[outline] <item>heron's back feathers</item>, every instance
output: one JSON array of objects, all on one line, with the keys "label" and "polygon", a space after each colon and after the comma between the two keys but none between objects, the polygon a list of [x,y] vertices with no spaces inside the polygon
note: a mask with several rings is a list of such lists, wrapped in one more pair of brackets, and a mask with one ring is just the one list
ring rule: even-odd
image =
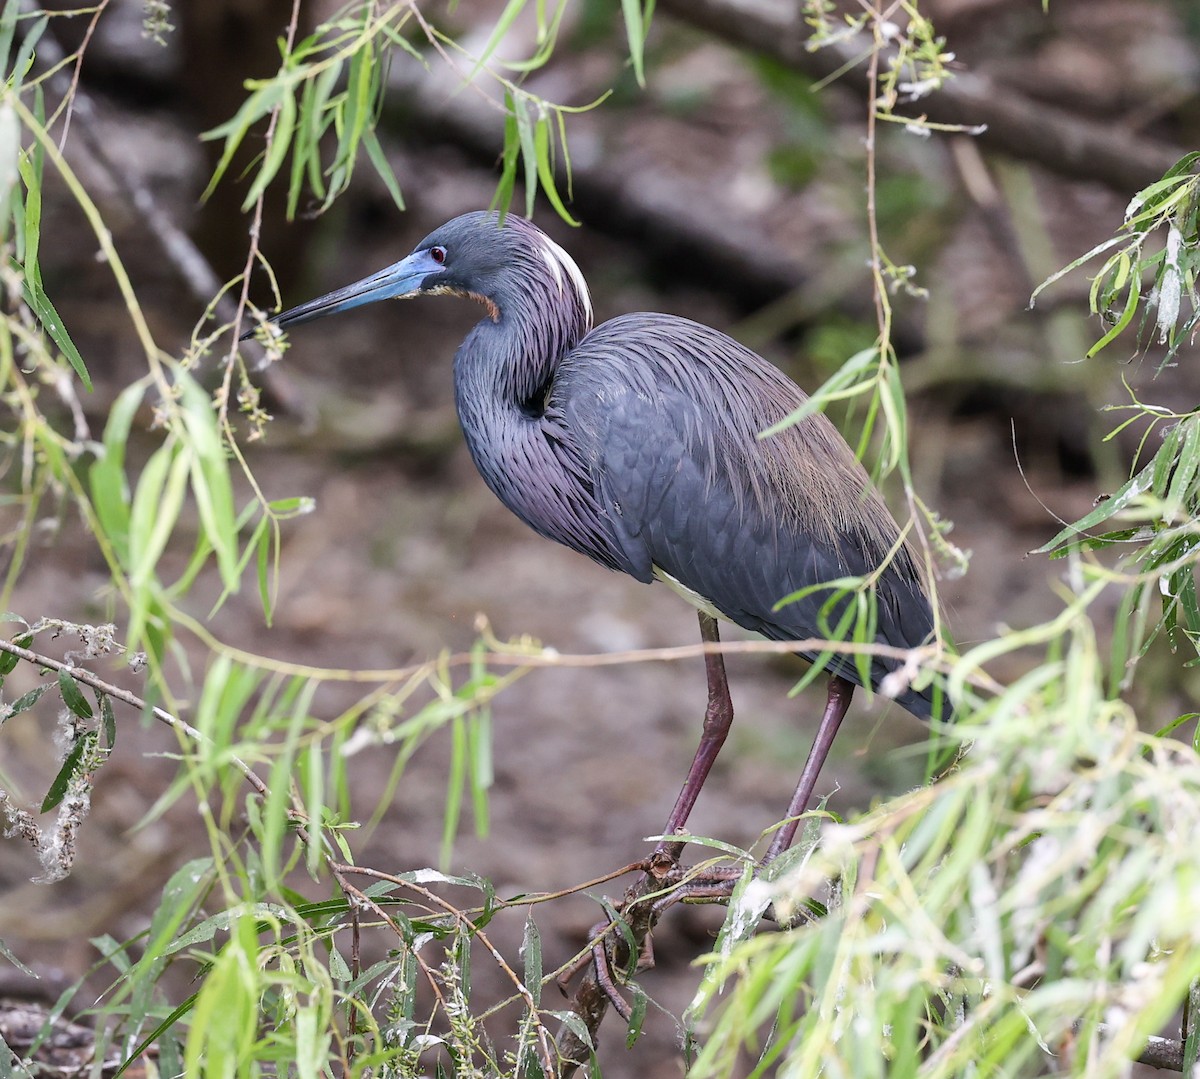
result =
[{"label": "heron's back feathers", "polygon": [[[764,439],[759,434],[797,410],[807,397],[773,365],[720,332],[680,317],[637,313],[613,319],[594,330],[561,360],[542,419],[568,457],[577,456],[588,472],[590,495],[607,518],[615,556],[601,559],[648,581],[658,568],[740,625],[778,640],[832,637],[851,600],[820,587],[776,609],[780,601],[815,585],[878,574],[873,592],[876,641],[898,647],[916,647],[932,637],[933,621],[920,565],[857,459],[827,418],[816,412]],[[834,655],[828,669],[861,685],[863,680],[852,657]],[[931,700],[910,690],[898,698],[909,711],[928,717]],[[896,663],[878,658],[870,664],[870,682],[877,687]]]}]

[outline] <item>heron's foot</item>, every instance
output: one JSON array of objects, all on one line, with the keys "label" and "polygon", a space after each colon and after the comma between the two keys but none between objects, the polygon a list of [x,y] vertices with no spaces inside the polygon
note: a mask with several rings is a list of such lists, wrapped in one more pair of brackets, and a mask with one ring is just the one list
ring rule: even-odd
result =
[{"label": "heron's foot", "polygon": [[[641,865],[642,874],[629,888],[620,903],[614,905],[615,919],[598,923],[588,932],[593,944],[557,980],[565,995],[568,983],[587,967],[591,967],[594,979],[616,1012],[628,1023],[633,1011],[618,988],[638,974],[654,966],[653,931],[661,915],[677,903],[719,903],[727,901],[743,872],[739,866],[708,866],[701,868],[680,866],[672,854],[657,850]],[[630,963],[631,944],[636,947],[636,958]]]},{"label": "heron's foot", "polygon": [[735,865],[716,865],[691,870],[681,869],[681,878],[655,900],[653,904],[655,921],[668,909],[678,903],[703,904],[716,904],[728,902],[738,881],[744,876],[742,867]]},{"label": "heron's foot", "polygon": [[622,984],[643,971],[654,966],[652,939],[648,933],[640,942],[637,958],[632,970],[627,970],[618,976],[614,969],[614,950],[619,947],[626,951],[628,943],[622,934],[619,941],[613,938],[619,927],[614,922],[602,922],[593,927],[589,934],[594,940],[589,955],[583,962],[591,964],[593,976],[611,1005],[624,1022],[628,1022],[632,1015],[632,1009],[618,988],[618,981]]},{"label": "heron's foot", "polygon": [[[614,949],[628,950],[628,939],[616,920],[606,920],[593,925],[587,934],[592,943],[579,957],[558,976],[557,983],[564,996],[569,996],[569,983],[587,967],[591,967],[594,979],[616,1012],[627,1022],[633,1013],[618,989],[618,982],[624,983],[628,978],[654,966],[652,939],[648,932],[640,942],[637,960],[632,970],[618,977],[614,972]],[[622,911],[615,907],[619,919]]]}]

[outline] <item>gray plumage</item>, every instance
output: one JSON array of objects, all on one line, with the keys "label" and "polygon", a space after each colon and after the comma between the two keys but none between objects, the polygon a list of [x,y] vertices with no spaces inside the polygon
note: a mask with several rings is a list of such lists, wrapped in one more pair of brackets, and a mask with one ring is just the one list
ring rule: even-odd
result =
[{"label": "gray plumage", "polygon": [[[588,306],[571,288],[564,288],[539,252],[541,232],[523,219],[510,218],[502,231],[484,214],[455,219],[417,246],[453,245],[457,232],[484,229],[493,249],[506,251],[507,259],[473,274],[463,287],[488,297],[499,312],[476,325],[455,356],[456,403],[468,445],[482,477],[505,505],[539,533],[648,584],[656,566],[736,623],[778,641],[826,636],[844,602],[820,618],[830,593],[819,591],[775,611],[778,601],[809,586],[873,572],[886,562],[900,532],[853,453],[826,417],[818,412],[764,440],[757,435],[799,407],[807,396],[777,368],[723,333],[681,317],[649,313],[625,314],[591,330]],[[917,561],[906,543],[900,546],[877,584],[878,640],[900,648],[924,644],[934,628]],[[827,667],[858,685],[862,682],[852,657],[833,656]],[[910,711],[928,718],[931,700],[910,690],[898,699]],[[874,662],[871,681],[877,686],[893,664]]]},{"label": "gray plumage", "polygon": [[[848,446],[823,414],[813,414],[765,439],[759,434],[800,407],[806,395],[779,370],[723,333],[680,317],[649,313],[623,315],[594,329],[587,286],[571,258],[531,222],[478,211],[452,220],[426,237],[407,258],[373,276],[277,316],[279,326],[293,325],[375,300],[447,293],[482,302],[486,316],[470,331],[453,360],[456,404],[468,447],[482,477],[503,503],[537,532],[638,580],[670,579],[700,607],[777,641],[827,637],[849,601],[822,587],[780,607],[778,602],[803,589],[876,573],[876,641],[903,649],[929,642],[935,629],[920,563]],[[704,739],[667,831],[681,828],[732,718],[720,657],[708,657],[710,696]],[[790,812],[802,812],[855,685],[864,682],[853,657],[832,655],[829,705]],[[908,689],[897,700],[921,718],[932,714],[933,691]],[[896,662],[878,657],[871,661],[869,682],[877,689]],[[767,859],[791,842],[795,822],[779,831]],[[716,625],[701,618],[705,640],[716,640]]]}]

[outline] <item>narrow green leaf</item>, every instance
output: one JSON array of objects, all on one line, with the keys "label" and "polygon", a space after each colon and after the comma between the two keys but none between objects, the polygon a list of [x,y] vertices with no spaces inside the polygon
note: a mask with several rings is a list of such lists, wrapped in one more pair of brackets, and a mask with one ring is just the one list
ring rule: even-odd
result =
[{"label": "narrow green leaf", "polygon": [[25,187],[23,293],[25,300],[41,325],[73,367],[88,391],[92,389],[91,380],[81,357],[66,331],[62,321],[42,286],[38,257],[40,237],[42,202],[41,195],[41,150],[35,154],[21,159],[18,166]]},{"label": "narrow green leaf", "polygon": [[878,348],[874,345],[853,355],[814,393],[801,403],[800,408],[758,434],[759,440],[769,438],[786,428],[798,423],[810,415],[825,408],[828,403],[856,396],[871,389],[875,381],[875,374],[880,356]]},{"label": "narrow green leaf", "polygon": [[1144,227],[1153,229],[1164,223],[1164,219],[1168,216],[1188,198],[1194,181],[1193,177],[1170,177],[1159,181],[1144,190],[1142,194],[1148,196],[1143,201],[1143,209],[1126,220],[1124,227],[1135,232]]},{"label": "narrow green leaf", "polygon": [[291,147],[296,127],[297,106],[293,93],[288,89],[282,92],[279,99],[274,129],[264,158],[242,204],[243,212],[249,211],[279,171]]},{"label": "narrow green leaf", "polygon": [[216,555],[223,585],[228,592],[238,592],[237,526],[228,458],[217,425],[216,416],[210,399],[197,382],[185,373],[179,372],[182,414],[193,451],[191,473],[191,484],[202,526]]},{"label": "narrow green leaf", "polygon": [[375,77],[378,71],[377,57],[370,49],[365,48],[358,51],[352,59],[348,76],[347,116],[342,130],[342,144],[348,172],[361,141],[363,133],[367,130],[375,115]]},{"label": "narrow green leaf", "polygon": [[9,709],[8,717],[9,719],[33,707],[44,693],[52,687],[55,683],[46,682],[27,692],[13,702]]},{"label": "narrow green leaf", "polygon": [[593,1061],[595,1046],[590,1032],[584,1020],[577,1012],[568,1010],[558,1010],[542,1013],[545,1015],[563,1024],[593,1055]]},{"label": "narrow green leaf", "polygon": [[521,948],[521,954],[524,966],[524,983],[532,998],[535,1006],[541,1006],[541,987],[543,972],[541,937],[531,910],[527,916]]},{"label": "narrow green leaf", "polygon": [[1133,500],[1151,489],[1151,477],[1155,466],[1153,462],[1127,482],[1112,495],[1100,502],[1089,514],[1065,527],[1048,542],[1035,550],[1035,554],[1049,553],[1068,540],[1084,538],[1085,532],[1125,509]]},{"label": "narrow green leaf", "polygon": [[569,224],[576,226],[580,223],[570,215],[562,201],[557,190],[551,154],[550,119],[544,116],[538,119],[534,132],[537,169],[543,191],[558,214]]},{"label": "narrow green leaf", "polygon": [[0,57],[9,57],[22,5],[22,0],[7,0],[0,16]]},{"label": "narrow green leaf", "polygon": [[[185,1016],[191,1011],[199,993],[194,993],[175,1008],[159,1023],[150,1032],[119,1066],[112,1074],[111,1079],[119,1079],[131,1065],[139,1064],[144,1053],[152,1046],[160,1046],[160,1058],[157,1062],[161,1068],[163,1064],[161,1044],[164,1040],[166,1034]],[[176,1072],[167,1071],[159,1074],[182,1074],[182,1071]]]},{"label": "narrow green leaf", "polygon": [[[5,676],[15,669],[21,658],[11,653],[5,652],[0,654],[0,677]],[[33,639],[31,635],[26,634],[15,639],[12,643],[17,647],[28,649]]]},{"label": "narrow green leaf", "polygon": [[[296,216],[306,177],[311,177],[313,172],[313,160],[319,140],[320,116],[321,107],[313,104],[316,82],[310,79],[304,85],[299,104],[299,116],[292,142],[291,164],[287,185],[286,218],[292,222]],[[320,194],[317,185],[313,185],[315,194]]]},{"label": "narrow green leaf", "polygon": [[495,23],[493,30],[482,50],[478,53],[472,74],[477,75],[485,66],[499,44],[511,29],[513,24],[526,5],[527,0],[509,0]]},{"label": "narrow green leaf", "polygon": [[20,49],[11,69],[14,84],[19,85],[31,68],[36,58],[36,46],[47,27],[49,19],[48,15],[43,15],[33,22],[21,43]]},{"label": "narrow green leaf", "polygon": [[256,572],[261,606],[268,626],[272,624],[273,616],[271,560],[271,554],[274,547],[275,530],[271,527],[271,523],[265,516],[258,525],[255,538],[250,541],[256,545]]},{"label": "narrow green leaf", "polygon": [[1091,359],[1110,343],[1128,327],[1136,313],[1141,293],[1140,275],[1134,274],[1130,278],[1125,307],[1112,326],[1086,353],[1087,358]]},{"label": "narrow green leaf", "polygon": [[82,733],[76,740],[52,783],[40,807],[41,813],[46,813],[58,806],[67,792],[71,782],[78,770],[89,742],[94,742],[96,737],[94,732],[87,731]]},{"label": "narrow green leaf", "polygon": [[369,159],[387,190],[398,210],[402,211],[406,209],[405,202],[398,181],[392,168],[385,155],[377,135],[373,129],[368,129],[363,134],[363,143]]},{"label": "narrow green leaf", "polygon": [[489,833],[489,813],[488,794],[494,782],[491,718],[490,710],[484,707],[471,717],[467,732],[473,817],[476,835],[485,839]]},{"label": "narrow green leaf", "polygon": [[324,846],[324,829],[323,825],[325,800],[326,796],[324,762],[321,742],[314,739],[301,759],[303,771],[305,811],[308,817],[308,841],[306,845],[306,868],[314,880],[318,878]]},{"label": "narrow green leaf", "polygon": [[1108,238],[1094,247],[1045,279],[1031,294],[1028,307],[1033,308],[1040,293],[1048,287],[1088,262],[1099,254],[1112,248],[1127,242],[1126,238],[1122,236]]},{"label": "narrow green leaf", "polygon": [[1164,174],[1164,178],[1168,178],[1183,174],[1190,174],[1193,170],[1193,166],[1200,161],[1200,151],[1190,151],[1182,157]]},{"label": "narrow green leaf", "polygon": [[232,929],[229,940],[209,970],[194,1006],[186,1044],[184,1066],[186,1075],[216,1079],[243,1074],[243,1065],[250,1058],[259,1020],[259,999],[261,988],[251,975],[259,969],[260,961],[256,922],[252,917],[244,917]]},{"label": "narrow green leaf", "polygon": [[92,708],[84,696],[77,681],[65,670],[59,670],[58,675],[58,683],[62,698],[67,707],[78,717],[84,719],[93,719],[93,713]]},{"label": "narrow green leaf", "polygon": [[142,954],[125,981],[133,987],[129,1008],[129,1019],[136,1030],[144,1018],[150,1014],[160,990],[158,979],[184,924],[190,919],[213,883],[213,859],[199,858],[186,862],[174,872],[163,889],[162,898],[153,914]]},{"label": "narrow green leaf", "polygon": [[[340,950],[335,946],[331,946],[329,953],[329,972],[333,979],[341,986],[349,985],[352,980],[352,972],[350,967]],[[380,971],[388,969],[388,964],[380,964]]]},{"label": "narrow green leaf", "polygon": [[206,918],[190,929],[168,942],[165,954],[177,954],[198,944],[207,943],[213,940],[219,932],[225,932],[235,919],[241,916],[241,912],[226,910]]},{"label": "narrow green leaf", "polygon": [[36,286],[27,277],[23,296],[41,325],[57,346],[79,377],[85,389],[90,392],[93,388],[90,376],[82,358],[67,331],[61,318],[46,294],[41,289],[40,284]]},{"label": "narrow green leaf", "polygon": [[114,711],[110,696],[97,691],[97,699],[101,715],[101,724],[104,735],[106,748],[113,749],[115,745],[117,731]]},{"label": "narrow green leaf", "polygon": [[489,207],[498,210],[502,220],[510,208],[515,186],[517,164],[521,156],[521,141],[512,94],[506,89],[505,94],[506,114],[504,132],[504,142],[501,159],[501,175]]},{"label": "narrow green leaf", "polygon": [[556,117],[558,136],[558,144],[561,149],[563,164],[563,171],[566,179],[568,199],[573,201],[573,175],[567,137],[566,121],[563,111],[556,109]]},{"label": "narrow green leaf", "polygon": [[158,562],[174,530],[183,507],[191,456],[177,441],[171,440],[149,457],[138,481],[131,510],[129,530],[129,572],[131,583],[136,591],[142,591],[155,579]]},{"label": "narrow green leaf", "polygon": [[513,115],[516,123],[521,156],[524,164],[525,212],[527,217],[532,217],[536,204],[538,165],[534,122],[530,116],[527,98],[523,93],[514,93],[511,100]]},{"label": "narrow green leaf", "polygon": [[195,726],[205,736],[199,750],[202,755],[221,751],[228,746],[236,713],[258,683],[255,673],[243,667],[236,667],[230,657],[218,654],[214,656],[205,677],[195,715]]},{"label": "narrow green leaf", "polygon": [[1,938],[0,941],[0,958],[2,958],[14,966],[23,974],[34,980],[39,979],[41,976],[23,963],[8,947]]},{"label": "narrow green leaf", "polygon": [[443,870],[450,865],[453,850],[453,844],[460,818],[464,785],[467,769],[468,749],[463,717],[457,714],[451,722],[451,759],[446,785],[446,796],[439,859],[439,865]]},{"label": "narrow green leaf", "polygon": [[230,121],[201,134],[201,138],[208,140],[224,139],[224,148],[208,184],[201,195],[201,201],[206,201],[227,171],[234,155],[242,143],[251,126],[268,115],[287,90],[281,83],[273,80],[267,83],[247,84],[256,87]]},{"label": "narrow green leaf", "polygon": [[644,11],[640,0],[622,0],[622,9],[629,53],[638,86],[645,88],[644,51],[649,22],[654,8],[654,0],[647,0]]},{"label": "narrow green leaf", "polygon": [[128,565],[129,506],[130,498],[125,468],[125,454],[131,431],[133,419],[144,397],[146,384],[138,380],[121,393],[111,407],[103,438],[103,452],[90,466],[88,476],[94,507],[106,534],[123,565]]},{"label": "narrow green leaf", "polygon": [[646,993],[633,981],[627,987],[632,997],[631,1015],[627,1025],[626,1036],[626,1049],[632,1049],[642,1032],[648,1009],[648,999]]},{"label": "narrow green leaf", "polygon": [[316,501],[310,496],[298,496],[273,500],[268,503],[268,507],[274,515],[281,518],[294,516],[312,512]]}]

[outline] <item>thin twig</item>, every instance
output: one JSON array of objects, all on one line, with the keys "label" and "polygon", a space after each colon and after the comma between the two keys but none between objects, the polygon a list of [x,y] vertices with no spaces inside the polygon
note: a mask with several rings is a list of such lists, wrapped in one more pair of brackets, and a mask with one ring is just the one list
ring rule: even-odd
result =
[{"label": "thin twig", "polygon": [[88,21],[83,37],[76,52],[76,58],[67,92],[64,98],[66,108],[63,117],[63,128],[59,144],[60,150],[64,149],[70,129],[74,110],[73,103],[78,93],[84,58],[94,34],[99,20],[111,0],[100,0]]},{"label": "thin twig", "polygon": [[460,927],[468,928],[472,939],[478,940],[488,951],[496,963],[512,983],[517,993],[521,998],[538,1029],[538,1042],[543,1064],[551,1075],[555,1074],[554,1057],[551,1048],[549,1035],[540,1019],[537,1006],[528,987],[524,984],[481,928],[463,911],[430,890],[415,882],[368,867],[330,862],[330,867],[340,874],[357,874],[393,884],[415,892],[456,920]]},{"label": "thin twig", "polygon": [[[499,666],[541,668],[589,668],[651,662],[670,662],[713,654],[778,654],[829,653],[889,658],[905,661],[912,658],[932,669],[946,670],[949,657],[935,645],[907,649],[878,643],[835,641],[819,638],[785,641],[758,640],[709,642],[606,653],[563,653],[549,647],[514,651],[512,645],[491,636],[484,621],[478,626],[488,648],[486,659]],[[377,683],[402,682],[431,673],[441,666],[453,668],[480,662],[478,652],[463,652],[398,668],[328,668],[274,659],[231,646],[214,637],[200,622],[188,618],[184,612],[174,612],[182,622],[216,653],[273,673],[340,683]],[[974,672],[968,682],[985,693],[996,693],[1003,687],[982,672]]]}]

